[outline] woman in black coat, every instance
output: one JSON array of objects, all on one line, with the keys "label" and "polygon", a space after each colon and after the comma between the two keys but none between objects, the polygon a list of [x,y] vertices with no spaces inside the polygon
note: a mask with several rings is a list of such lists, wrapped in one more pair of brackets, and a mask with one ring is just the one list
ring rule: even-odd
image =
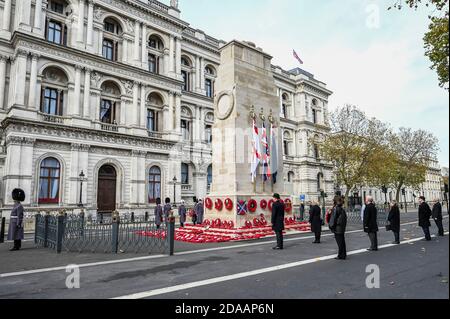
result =
[{"label": "woman in black coat", "polygon": [[311,230],[315,235],[315,240],[312,244],[320,244],[321,240],[322,225],[321,210],[318,203],[315,201],[313,201],[311,206],[309,223],[311,224]]},{"label": "woman in black coat", "polygon": [[390,224],[390,229],[394,234],[395,239],[394,244],[400,244],[400,210],[396,201],[392,201],[391,204],[388,220]]}]

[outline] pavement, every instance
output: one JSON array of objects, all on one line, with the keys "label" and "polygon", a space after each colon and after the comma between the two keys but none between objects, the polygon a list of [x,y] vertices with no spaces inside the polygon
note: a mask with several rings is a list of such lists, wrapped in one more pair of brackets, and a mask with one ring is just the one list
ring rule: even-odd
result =
[{"label": "pavement", "polygon": [[[367,252],[368,238],[357,226],[351,227],[346,235],[349,257],[348,261],[335,261],[336,246],[333,236],[328,232],[323,234],[322,245],[312,245],[313,237],[309,234],[286,236],[284,251],[273,251],[274,242],[272,238],[250,242],[201,245],[177,243],[175,257],[139,255],[73,254],[65,253],[57,255],[46,250],[33,248],[32,242],[26,242],[24,251],[17,252],[7,252],[8,245],[0,245],[0,298],[79,299],[129,298],[138,299],[150,298],[159,299],[305,299],[327,298],[331,299],[358,298],[382,299],[386,298],[449,299],[448,279],[449,275],[449,247],[448,236],[436,238],[431,242],[421,241],[423,235],[412,215],[403,217],[402,234],[402,246],[391,245],[393,234],[381,230],[379,234],[380,252]],[[80,268],[80,289],[70,289],[66,288],[66,267],[70,264],[77,264]],[[380,270],[380,289],[370,289],[366,288],[366,266],[376,264]],[[448,215],[443,223],[448,230]],[[433,224],[432,232],[437,232]]]}]

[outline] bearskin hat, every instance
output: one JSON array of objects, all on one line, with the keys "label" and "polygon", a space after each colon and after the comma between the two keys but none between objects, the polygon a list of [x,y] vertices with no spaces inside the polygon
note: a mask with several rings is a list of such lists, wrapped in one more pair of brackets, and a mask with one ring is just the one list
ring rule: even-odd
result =
[{"label": "bearskin hat", "polygon": [[20,189],[17,188],[12,191],[12,197],[14,201],[16,201],[23,202],[25,199],[25,192],[21,189]]}]

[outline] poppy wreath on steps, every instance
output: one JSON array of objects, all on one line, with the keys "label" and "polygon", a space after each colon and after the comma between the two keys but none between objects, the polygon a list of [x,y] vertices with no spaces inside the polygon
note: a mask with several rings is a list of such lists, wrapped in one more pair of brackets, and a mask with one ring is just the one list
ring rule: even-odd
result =
[{"label": "poppy wreath on steps", "polygon": [[272,199],[270,201],[269,199],[268,206],[269,210],[272,210],[274,202]]},{"label": "poppy wreath on steps", "polygon": [[292,201],[290,199],[286,199],[284,202],[285,207],[285,211],[289,213],[290,212],[291,212],[293,207],[292,206]]},{"label": "poppy wreath on steps", "polygon": [[245,228],[249,228],[248,229],[252,228],[252,222],[250,221],[246,221],[245,224]]},{"label": "poppy wreath on steps", "polygon": [[228,197],[225,201],[225,208],[229,211],[231,211],[233,208],[233,201],[229,198]]},{"label": "poppy wreath on steps", "polygon": [[263,199],[263,200],[260,201],[260,207],[264,210],[266,210],[268,205],[268,202],[267,201]]},{"label": "poppy wreath on steps", "polygon": [[215,209],[219,211],[222,211],[223,207],[223,201],[220,199],[216,199],[215,204]]},{"label": "poppy wreath on steps", "polygon": [[247,214],[248,210],[248,207],[246,201],[242,200],[240,200],[237,205],[237,215],[238,215],[242,216]]},{"label": "poppy wreath on steps", "polygon": [[253,222],[253,226],[256,227],[261,227],[262,225],[261,221],[257,218],[254,218]]},{"label": "poppy wreath on steps", "polygon": [[206,198],[205,200],[205,204],[206,208],[210,210],[211,208],[212,210],[213,204],[213,203],[211,199],[210,198]]},{"label": "poppy wreath on steps", "polygon": [[256,200],[252,199],[251,199],[248,204],[248,209],[250,213],[255,213],[258,207],[258,204]]}]

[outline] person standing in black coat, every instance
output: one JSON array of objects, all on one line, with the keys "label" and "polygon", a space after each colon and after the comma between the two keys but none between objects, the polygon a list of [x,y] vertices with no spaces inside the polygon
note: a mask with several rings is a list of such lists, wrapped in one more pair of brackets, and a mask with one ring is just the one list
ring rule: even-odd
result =
[{"label": "person standing in black coat", "polygon": [[9,251],[17,251],[21,249],[21,242],[24,238],[24,229],[23,225],[24,213],[24,209],[21,203],[25,200],[25,192],[21,189],[14,189],[12,192],[12,198],[14,202],[14,205],[10,215],[10,220],[7,240],[14,241],[14,246]]},{"label": "person standing in black coat", "polygon": [[341,260],[345,260],[347,257],[345,237],[346,228],[347,224],[347,215],[345,210],[343,207],[344,202],[342,197],[336,197],[334,200],[334,205],[330,219],[329,226],[330,230],[335,234],[335,239],[337,243],[339,251],[338,256],[334,259]]},{"label": "person standing in black coat", "polygon": [[424,196],[420,196],[422,197],[419,197],[419,226],[422,227],[423,231],[425,235],[425,239],[426,241],[430,241],[432,240],[429,227],[430,229],[431,225],[430,220],[432,214],[431,210],[429,206],[426,202],[426,200]]},{"label": "person standing in black coat", "polygon": [[285,228],[284,223],[285,213],[285,209],[284,205],[281,201],[280,195],[278,194],[274,194],[273,197],[274,202],[272,206],[272,218],[271,216],[272,228],[276,234],[277,242],[277,246],[272,249],[276,250],[283,250],[283,231]]},{"label": "person standing in black coat", "polygon": [[366,203],[366,207],[364,211],[364,216],[363,220],[364,228],[364,232],[368,233],[369,238],[371,243],[371,247],[367,251],[378,251],[378,241],[377,234],[379,230],[378,226],[377,213],[378,215],[377,209],[374,203],[373,197],[369,196],[368,195]]},{"label": "person standing in black coat", "polygon": [[439,200],[436,200],[432,210],[432,217],[434,220],[438,229],[438,236],[443,237],[444,235],[443,221],[442,206]]},{"label": "person standing in black coat", "polygon": [[400,244],[400,210],[396,201],[392,201],[391,204],[390,211],[388,216],[388,220],[390,224],[390,229],[394,234],[395,240],[393,244],[397,244],[396,245]]},{"label": "person standing in black coat", "polygon": [[322,225],[321,210],[318,203],[319,202],[313,201],[311,206],[309,222],[311,225],[311,230],[315,235],[315,240],[312,244],[320,244],[321,240]]}]

